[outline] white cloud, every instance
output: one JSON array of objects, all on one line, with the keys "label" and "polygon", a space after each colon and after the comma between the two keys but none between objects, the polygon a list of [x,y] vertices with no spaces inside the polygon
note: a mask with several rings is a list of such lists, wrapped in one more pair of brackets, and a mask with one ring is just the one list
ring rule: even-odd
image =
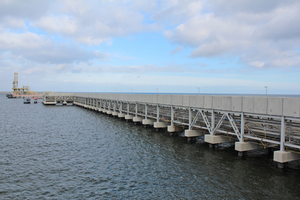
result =
[{"label": "white cloud", "polygon": [[203,2],[198,0],[189,0],[185,1],[171,0],[164,0],[166,1],[161,1],[159,2],[159,6],[157,6],[155,10],[152,10],[152,19],[160,23],[168,23],[173,26],[183,22],[192,17],[199,14],[203,8]]},{"label": "white cloud", "polygon": [[12,17],[22,19],[30,19],[32,20],[37,19],[46,14],[54,7],[53,2],[45,0],[38,0],[40,1],[32,0],[28,0],[24,1],[20,0],[1,0],[0,3],[0,18],[5,17]]},{"label": "white cloud", "polygon": [[58,16],[56,15],[52,15],[50,16],[45,16],[41,18],[34,23],[35,25],[36,26],[48,32],[64,34],[69,35],[71,35],[77,32],[79,27],[73,19],[67,15],[62,15]]},{"label": "white cloud", "polygon": [[249,63],[250,65],[256,67],[260,68],[264,66],[265,63],[263,62],[256,61]]},{"label": "white cloud", "polygon": [[174,54],[179,52],[185,47],[182,46],[180,46],[175,49],[171,51],[171,55],[175,55]]},{"label": "white cloud", "polygon": [[174,28],[176,29],[170,29],[164,32],[166,37],[173,42],[182,45],[188,45],[195,48],[190,55],[193,57],[216,57],[233,56],[240,57],[240,59],[245,65],[263,68],[282,68],[299,67],[299,52],[295,49],[300,46],[300,26],[299,22],[300,16],[300,1],[254,1],[250,0],[242,1],[237,1],[229,3],[223,0],[216,0],[208,2],[204,7],[205,13],[198,13],[191,16],[185,21]]},{"label": "white cloud", "polygon": [[126,1],[101,1],[91,0],[87,3],[86,1],[64,1],[61,5],[60,9],[57,9],[53,15],[46,15],[33,22],[33,25],[48,32],[61,35],[87,45],[98,45],[105,41],[115,37],[119,37],[152,29],[151,25],[143,24],[144,17],[140,12],[140,10],[131,9],[132,6]]},{"label": "white cloud", "polygon": [[98,51],[88,51],[74,45],[64,44],[58,44],[46,37],[42,35],[38,35],[33,33],[28,32],[19,34],[9,32],[0,33],[0,52],[9,52],[16,56],[20,56],[26,59],[37,62],[42,63],[70,63],[90,60],[95,59],[103,60],[108,58],[108,54],[102,53]]}]

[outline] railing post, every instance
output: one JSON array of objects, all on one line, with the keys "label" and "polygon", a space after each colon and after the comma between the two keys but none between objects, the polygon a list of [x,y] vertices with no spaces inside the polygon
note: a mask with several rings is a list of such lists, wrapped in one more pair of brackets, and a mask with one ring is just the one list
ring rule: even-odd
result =
[{"label": "railing post", "polygon": [[244,113],[241,113],[241,141],[239,142],[244,142],[244,130],[245,122],[244,117]]},{"label": "railing post", "polygon": [[215,117],[214,110],[212,110],[211,115],[211,128],[210,126],[212,135],[216,134],[214,133],[215,121]]},{"label": "railing post", "polygon": [[138,108],[137,103],[135,103],[135,109],[136,113],[135,111],[135,117],[137,117],[137,108],[138,110],[137,106]]},{"label": "railing post", "polygon": [[285,140],[285,119],[283,115],[281,118],[281,130],[280,145],[280,151],[284,151],[285,150],[284,146]]},{"label": "railing post", "polygon": [[147,119],[147,103],[145,103],[145,119]]},{"label": "railing post", "polygon": [[159,122],[159,105],[157,103],[157,122]]},{"label": "railing post", "polygon": [[174,110],[172,105],[171,108],[171,126],[175,125],[173,124],[174,118]]},{"label": "railing post", "polygon": [[189,106],[189,130],[192,130],[191,124],[192,122],[191,109]]}]

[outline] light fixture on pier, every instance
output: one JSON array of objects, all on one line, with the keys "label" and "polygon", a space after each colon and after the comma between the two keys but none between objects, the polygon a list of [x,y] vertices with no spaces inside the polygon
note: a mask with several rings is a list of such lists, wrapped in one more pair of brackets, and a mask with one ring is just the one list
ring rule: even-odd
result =
[{"label": "light fixture on pier", "polygon": [[267,86],[263,86],[266,88],[266,96],[267,94]]}]

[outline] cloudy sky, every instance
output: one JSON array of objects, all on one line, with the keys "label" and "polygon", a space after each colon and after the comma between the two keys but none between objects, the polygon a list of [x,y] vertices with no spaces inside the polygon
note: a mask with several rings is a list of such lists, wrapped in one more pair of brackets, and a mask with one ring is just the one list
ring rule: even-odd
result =
[{"label": "cloudy sky", "polygon": [[127,92],[166,93],[217,93],[265,94],[267,85],[269,94],[300,94],[300,0],[292,0],[164,0],[158,1],[126,0],[0,0],[0,91],[11,91],[14,72],[19,72],[19,86],[28,85],[35,91],[103,92]]}]

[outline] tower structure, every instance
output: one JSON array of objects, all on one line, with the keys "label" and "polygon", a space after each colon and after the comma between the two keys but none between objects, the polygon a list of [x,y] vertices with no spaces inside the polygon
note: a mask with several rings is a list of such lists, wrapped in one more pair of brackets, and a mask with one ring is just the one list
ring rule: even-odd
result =
[{"label": "tower structure", "polygon": [[14,74],[13,89],[12,87],[13,90],[17,88],[18,88],[18,74],[16,71]]}]

